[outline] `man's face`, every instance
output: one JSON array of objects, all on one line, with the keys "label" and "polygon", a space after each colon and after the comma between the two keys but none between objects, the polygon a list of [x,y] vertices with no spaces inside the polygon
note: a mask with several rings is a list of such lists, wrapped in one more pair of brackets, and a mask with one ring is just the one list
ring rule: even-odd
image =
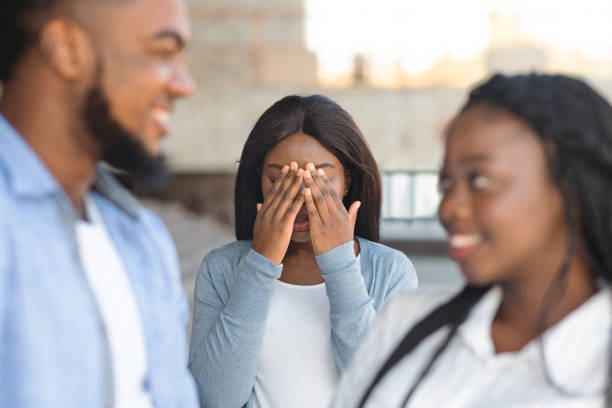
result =
[{"label": "man's face", "polygon": [[101,143],[104,158],[111,164],[124,170],[138,172],[155,171],[153,164],[161,162],[161,142],[169,131],[169,121],[175,100],[189,95],[193,90],[193,83],[183,57],[183,50],[189,38],[189,24],[185,7],[181,0],[133,0],[124,2],[111,2],[97,14],[92,36],[98,57],[98,72],[85,101],[84,112],[85,119],[96,140]]}]

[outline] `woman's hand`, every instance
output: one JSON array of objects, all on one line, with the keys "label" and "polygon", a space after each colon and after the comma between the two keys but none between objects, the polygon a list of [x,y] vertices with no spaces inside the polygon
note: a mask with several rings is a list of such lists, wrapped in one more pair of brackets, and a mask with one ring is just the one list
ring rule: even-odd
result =
[{"label": "woman's hand", "polygon": [[303,179],[303,170],[298,168],[297,163],[292,162],[290,166],[283,166],[280,176],[275,182],[266,197],[263,204],[257,203],[258,211],[254,226],[253,249],[276,264],[281,264],[287,250],[293,230],[293,225],[296,217],[304,202],[304,194],[299,194]]},{"label": "woman's hand", "polygon": [[309,162],[304,173],[304,180],[307,187],[304,191],[304,197],[309,217],[311,240],[315,255],[320,255],[344,243],[354,240],[354,229],[358,210],[361,204],[359,201],[352,203],[348,211],[322,169],[316,170],[313,164]]}]

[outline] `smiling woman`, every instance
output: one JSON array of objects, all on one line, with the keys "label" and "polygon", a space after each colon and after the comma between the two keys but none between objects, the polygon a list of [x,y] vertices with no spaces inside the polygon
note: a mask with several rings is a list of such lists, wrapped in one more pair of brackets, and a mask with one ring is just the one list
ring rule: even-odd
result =
[{"label": "smiling woman", "polygon": [[329,404],[339,374],[346,367],[354,351],[385,301],[396,292],[416,287],[416,274],[406,255],[377,243],[380,212],[380,178],[376,164],[361,133],[348,113],[328,98],[315,95],[310,97],[289,96],[277,102],[259,118],[244,146],[236,181],[235,200],[237,241],[212,251],[204,258],[196,283],[190,366],[197,383],[202,404],[207,407],[323,407]]},{"label": "smiling woman", "polygon": [[473,91],[467,103],[449,126],[439,184],[442,196],[438,215],[449,236],[449,253],[459,264],[468,284],[459,294],[431,293],[400,295],[388,306],[364,342],[342,380],[332,407],[477,406],[503,406],[574,407],[611,406],[610,363],[612,256],[608,246],[612,239],[612,203],[609,192],[612,188],[612,106],[582,81],[564,76],[530,74],[511,77],[496,75]]}]

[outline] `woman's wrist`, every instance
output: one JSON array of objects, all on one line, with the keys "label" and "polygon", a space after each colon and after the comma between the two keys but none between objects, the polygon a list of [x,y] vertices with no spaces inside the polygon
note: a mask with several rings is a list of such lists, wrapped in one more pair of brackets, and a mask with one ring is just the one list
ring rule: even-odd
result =
[{"label": "woman's wrist", "polygon": [[350,240],[339,245],[319,255],[315,256],[315,258],[324,275],[332,274],[343,269],[356,259],[354,240]]}]

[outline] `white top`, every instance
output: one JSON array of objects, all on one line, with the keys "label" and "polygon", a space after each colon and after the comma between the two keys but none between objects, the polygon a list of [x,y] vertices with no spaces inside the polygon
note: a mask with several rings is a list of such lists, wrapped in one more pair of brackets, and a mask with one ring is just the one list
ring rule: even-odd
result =
[{"label": "white top", "polygon": [[88,196],[85,201],[89,221],[77,221],[76,233],[82,264],[102,316],[110,346],[112,369],[113,368],[115,408],[147,408],[152,406],[151,399],[144,385],[147,371],[147,360],[141,319],[128,277],[113,243],[109,237],[100,214],[93,199]]},{"label": "white top", "polygon": [[260,354],[260,360],[254,388],[255,393],[254,406],[262,408],[292,408],[303,407],[307,408],[328,407],[331,401],[337,380],[337,371],[332,353],[330,335],[331,328],[329,303],[324,283],[310,286],[293,285],[277,280],[275,289],[272,296]]},{"label": "white top", "polygon": [[[532,341],[519,351],[496,354],[491,336],[491,324],[502,299],[501,288],[492,288],[477,304],[445,351],[414,393],[408,405],[414,407],[604,407],[603,391],[607,383],[607,371],[610,364],[610,344],[612,296],[610,289],[603,289],[544,334],[544,347],[548,371],[558,385],[578,395],[570,397],[561,394],[546,380],[537,340]],[[373,378],[395,347],[413,325],[436,306],[449,299],[451,294],[415,292],[397,295],[384,310],[362,344],[341,380],[332,408],[356,407]],[[442,329],[429,337],[410,354],[397,364],[375,387],[365,406],[371,408],[399,407],[412,385],[449,329]]]}]

